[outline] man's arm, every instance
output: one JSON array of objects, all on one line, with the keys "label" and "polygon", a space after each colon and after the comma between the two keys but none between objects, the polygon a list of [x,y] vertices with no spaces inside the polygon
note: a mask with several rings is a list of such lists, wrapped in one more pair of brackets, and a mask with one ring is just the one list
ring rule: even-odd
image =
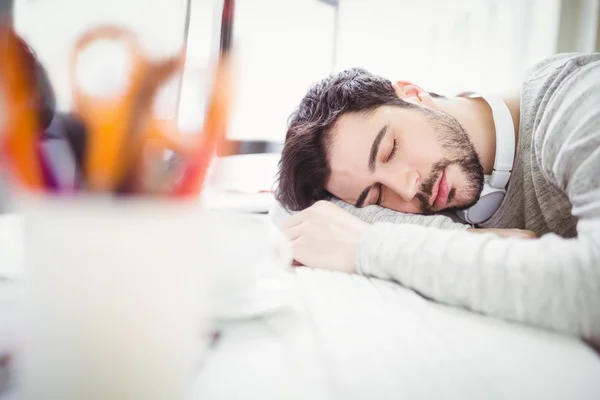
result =
[{"label": "man's arm", "polygon": [[600,340],[600,238],[597,232],[584,232],[576,239],[563,239],[553,234],[547,235],[537,240],[505,239],[490,235],[473,235],[466,232],[426,228],[418,226],[401,226],[390,224],[376,224],[368,229],[358,247],[356,262],[357,271],[362,274],[396,280],[426,296],[447,304],[463,307],[489,315],[534,325],[598,341]]}]

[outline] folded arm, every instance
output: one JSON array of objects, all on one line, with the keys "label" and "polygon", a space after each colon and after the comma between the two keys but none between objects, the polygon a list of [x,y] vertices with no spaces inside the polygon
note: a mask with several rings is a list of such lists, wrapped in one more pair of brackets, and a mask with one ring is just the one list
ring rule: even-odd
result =
[{"label": "folded arm", "polygon": [[596,231],[582,234],[576,239],[564,239],[553,234],[547,235],[537,240],[504,239],[491,235],[473,235],[466,232],[387,224],[376,224],[368,229],[359,245],[357,253],[357,270],[362,274],[395,280],[429,297],[447,304],[463,307],[486,314],[515,321],[522,322],[598,341],[600,336],[600,237]]}]

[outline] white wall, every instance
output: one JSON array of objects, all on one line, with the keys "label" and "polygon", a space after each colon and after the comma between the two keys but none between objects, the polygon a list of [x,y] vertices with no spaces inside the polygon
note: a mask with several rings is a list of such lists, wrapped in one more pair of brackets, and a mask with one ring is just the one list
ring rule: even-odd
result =
[{"label": "white wall", "polygon": [[74,42],[81,33],[94,25],[107,22],[121,24],[133,29],[139,36],[144,47],[152,56],[162,56],[176,53],[182,45],[185,0],[19,0],[15,0],[14,19],[14,27],[33,47],[41,61],[46,67],[57,94],[58,106],[62,111],[71,107],[71,88],[68,62]]},{"label": "white wall", "polygon": [[600,31],[599,27],[600,11],[600,0],[561,0],[560,27],[558,42],[558,52],[592,52],[600,50]]},{"label": "white wall", "polygon": [[361,66],[392,79],[413,81],[429,90],[451,95],[463,90],[502,90],[520,83],[527,68],[537,61],[553,53],[555,49],[558,23],[559,0],[378,0],[340,0],[340,27],[336,70],[357,66]]},{"label": "white wall", "polygon": [[334,40],[334,10],[331,6],[312,0],[237,0],[236,5],[236,15],[234,29],[234,42],[237,68],[234,118],[230,137],[244,139],[258,138],[282,141],[285,133],[287,119],[310,85],[331,72]]}]

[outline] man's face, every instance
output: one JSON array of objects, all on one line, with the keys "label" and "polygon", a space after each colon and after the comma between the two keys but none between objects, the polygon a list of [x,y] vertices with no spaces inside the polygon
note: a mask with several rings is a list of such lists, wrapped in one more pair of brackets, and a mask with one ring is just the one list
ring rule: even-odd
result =
[{"label": "man's face", "polygon": [[402,212],[427,214],[444,210],[468,208],[478,200],[483,186],[484,174],[479,158],[467,134],[455,118],[446,113],[430,108],[410,109],[392,106],[383,106],[369,113],[348,113],[341,116],[333,129],[329,156],[331,175],[325,188],[335,196],[359,207],[376,204]]}]

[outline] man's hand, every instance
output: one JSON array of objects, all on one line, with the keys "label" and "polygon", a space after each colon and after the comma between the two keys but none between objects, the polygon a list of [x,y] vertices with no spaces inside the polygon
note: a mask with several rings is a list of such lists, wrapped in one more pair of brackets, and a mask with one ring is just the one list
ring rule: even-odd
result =
[{"label": "man's hand", "polygon": [[364,233],[370,225],[330,202],[320,201],[310,207],[288,218],[283,225],[284,232],[292,241],[294,259],[298,264],[314,267],[341,271],[351,273],[356,272],[355,262],[356,248]]}]

